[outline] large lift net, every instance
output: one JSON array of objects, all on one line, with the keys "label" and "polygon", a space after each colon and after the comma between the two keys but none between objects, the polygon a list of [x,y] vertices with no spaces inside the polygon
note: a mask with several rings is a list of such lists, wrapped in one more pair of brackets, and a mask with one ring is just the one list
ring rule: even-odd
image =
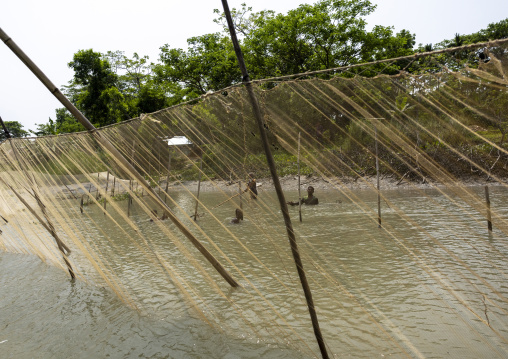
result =
[{"label": "large lift net", "polygon": [[[425,357],[437,350],[428,331],[448,334],[442,339],[484,357],[506,357],[508,353],[507,225],[508,107],[508,41],[499,41],[366,64],[253,82],[268,138],[287,200],[297,202],[311,184],[321,204],[290,207],[291,217],[325,341],[330,353],[390,353],[398,356]],[[148,314],[162,317],[190,315],[231,336],[295,348],[305,355],[319,355],[266,160],[250,101],[244,85],[237,85],[190,102],[97,130],[130,162],[152,188],[152,194],[89,132],[56,136],[10,139],[0,144],[0,250],[34,255],[93,285],[108,286],[128,305]],[[229,284],[192,241],[197,241],[239,286]],[[252,178],[257,179],[257,199],[246,187]],[[425,313],[418,313],[424,303],[429,303]],[[413,293],[411,301],[399,293]],[[237,215],[239,224],[229,222]]]}]

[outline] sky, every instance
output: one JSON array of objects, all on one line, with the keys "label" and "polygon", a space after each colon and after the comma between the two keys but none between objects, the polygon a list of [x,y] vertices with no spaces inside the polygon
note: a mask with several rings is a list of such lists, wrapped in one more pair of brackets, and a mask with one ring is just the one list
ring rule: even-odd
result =
[{"label": "sky", "polygon": [[[86,0],[82,1],[58,0],[3,0],[0,9],[0,27],[37,65],[59,89],[72,79],[73,73],[67,66],[77,51],[90,48],[98,52],[122,50],[130,58],[135,51],[141,56],[148,55],[151,62],[157,62],[160,47],[167,44],[174,48],[186,48],[186,40],[191,37],[221,31],[221,27],[212,21],[218,16],[212,12],[214,8],[223,9],[220,0],[146,0],[142,1],[124,0]],[[469,34],[484,28],[490,23],[497,22],[508,17],[508,0],[490,0],[487,6],[475,0],[370,0],[378,6],[374,13],[367,17],[368,30],[375,25],[393,26],[396,32],[405,29],[416,35],[416,44],[436,43],[453,37],[456,33]],[[3,42],[0,46],[0,115],[4,121],[19,121],[26,130],[36,130],[36,124],[47,123],[50,117],[55,119],[55,109],[63,107],[46,88],[11,51]],[[270,9],[282,14],[302,3],[315,3],[315,0],[229,0],[229,8],[240,8],[243,1],[256,11]]]}]

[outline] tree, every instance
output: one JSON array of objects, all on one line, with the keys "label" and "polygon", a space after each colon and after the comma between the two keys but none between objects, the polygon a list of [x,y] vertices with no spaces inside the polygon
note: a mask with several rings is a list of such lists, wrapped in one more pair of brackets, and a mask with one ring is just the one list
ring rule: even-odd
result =
[{"label": "tree", "polygon": [[123,95],[117,88],[118,81],[118,77],[112,70],[110,63],[101,54],[90,50],[80,50],[74,56],[73,61],[69,62],[69,67],[75,71],[74,78],[68,88],[68,93],[71,94],[71,98],[76,105],[91,122],[98,127],[122,121],[129,118],[128,111],[128,107],[125,102]]},{"label": "tree", "polygon": [[288,11],[287,15],[268,13],[253,15],[252,20],[253,25],[251,31],[245,38],[244,43],[246,50],[246,56],[249,67],[254,69],[254,77],[265,77],[290,74],[336,67],[352,64],[359,62],[361,51],[365,38],[365,16],[371,13],[376,7],[367,0],[322,0],[312,5],[304,4],[293,10]]},{"label": "tree", "polygon": [[166,82],[175,83],[179,85],[173,88],[177,92],[169,94],[184,99],[190,99],[195,98],[210,91],[217,91],[241,80],[241,75],[230,39],[218,33],[213,33],[187,39],[188,50],[173,49],[167,44],[161,48],[160,59],[161,64],[154,66],[155,77],[157,82]]},{"label": "tree", "polygon": [[[4,121],[4,124],[10,134],[11,137],[25,137],[29,135],[29,132],[23,130],[23,125],[17,121]],[[3,130],[4,129],[1,129],[0,134],[0,141],[4,141],[7,138]]]}]

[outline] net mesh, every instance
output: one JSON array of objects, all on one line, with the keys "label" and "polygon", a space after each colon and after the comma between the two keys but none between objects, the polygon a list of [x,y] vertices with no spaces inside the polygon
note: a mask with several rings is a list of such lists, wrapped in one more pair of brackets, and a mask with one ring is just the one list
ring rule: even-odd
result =
[{"label": "net mesh", "polygon": [[[302,209],[303,221],[295,230],[327,347],[334,354],[374,350],[409,357],[426,357],[425,335],[420,332],[434,325],[453,332],[463,328],[469,334],[455,333],[464,349],[478,350],[478,345],[501,358],[507,355],[508,334],[506,277],[507,239],[506,206],[487,206],[484,193],[468,183],[491,184],[506,192],[508,156],[505,134],[508,130],[508,41],[499,42],[289,77],[253,82],[282,185],[290,200],[297,200],[297,172],[301,172],[302,186],[313,185],[321,205]],[[3,251],[37,255],[43,261],[72,272],[79,279],[94,285],[107,285],[127,304],[147,314],[161,316],[195,315],[222,333],[294,348],[313,357],[319,355],[294,263],[248,94],[243,86],[234,86],[185,104],[97,130],[135,167],[176,216],[241,285],[233,290],[189,241],[139,182],[129,177],[116,158],[89,133],[7,140],[0,145],[0,204],[1,226],[0,247]],[[416,288],[414,302],[437,301],[453,322],[430,323],[415,313],[415,323],[379,299],[380,291],[396,302],[398,292]],[[359,272],[354,253],[347,239],[353,236],[372,250],[367,272]],[[393,188],[404,185],[415,202],[422,202],[430,212],[420,216],[395,198]],[[251,173],[256,177],[258,193],[256,200],[245,189]],[[487,217],[492,221],[498,242],[487,236]],[[394,264],[385,276],[376,271],[380,262]],[[229,222],[238,208],[243,215],[238,226]],[[367,193],[374,193],[385,214],[380,216],[380,209]],[[371,280],[380,276],[386,279],[386,287]],[[298,210],[291,208],[292,220],[298,224]],[[489,273],[478,268],[478,262],[488,263]],[[352,212],[361,224],[347,223]],[[429,215],[435,220],[430,226],[422,217]],[[443,216],[460,227],[438,221]],[[319,190],[326,191],[326,198],[319,197]]]}]

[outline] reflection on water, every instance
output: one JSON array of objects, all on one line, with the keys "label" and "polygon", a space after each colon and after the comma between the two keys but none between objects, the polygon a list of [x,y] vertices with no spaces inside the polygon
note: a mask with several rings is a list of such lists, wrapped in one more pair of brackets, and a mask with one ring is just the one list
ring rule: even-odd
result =
[{"label": "reflection on water", "polygon": [[[440,358],[447,357],[474,358],[502,358],[508,356],[508,294],[506,262],[508,255],[507,238],[499,228],[504,224],[498,220],[493,236],[488,237],[484,216],[455,197],[434,190],[418,191],[405,190],[383,191],[383,229],[377,229],[377,196],[371,191],[357,191],[353,201],[338,192],[318,191],[320,206],[303,208],[303,223],[298,222],[297,206],[290,209],[325,340],[333,355],[366,358],[379,356]],[[213,358],[293,358],[306,356],[279,344],[246,340],[216,330],[190,315],[176,287],[169,286],[166,275],[150,273],[148,264],[138,258],[135,244],[124,239],[133,234],[129,228],[119,232],[102,252],[111,262],[125,286],[129,286],[143,309],[140,313],[128,308],[108,290],[79,282],[71,283],[66,273],[47,266],[32,257],[0,253],[0,351],[2,358],[80,358],[101,357],[124,358],[176,358],[180,357]],[[199,226],[219,244],[246,277],[240,280],[245,287],[254,286],[266,296],[288,322],[298,326],[314,351],[315,345],[302,297],[288,296],[281,285],[295,286],[294,264],[288,259],[289,246],[274,193],[262,192],[263,203],[244,202],[245,220],[239,225],[229,224],[235,209],[229,204],[213,210],[213,215],[242,240],[240,244],[230,239],[205,210],[199,220]],[[176,249],[141,210],[134,207],[132,216],[141,232],[153,239],[161,256],[170,257]],[[228,323],[236,321],[230,302],[215,297],[215,292],[206,290],[206,281],[198,272],[194,279],[196,287],[205,287],[200,293]],[[503,220],[508,213],[508,194],[500,187],[491,189],[492,206]],[[114,231],[100,211],[91,207],[87,210],[99,227]],[[195,204],[186,193],[174,193],[175,201],[192,213]],[[247,306],[250,299],[242,290],[233,290],[228,295],[240,306]],[[202,201],[210,208],[224,199],[218,193],[202,193]],[[248,319],[262,330],[270,331],[271,322],[253,316]],[[185,260],[175,257],[174,267],[181,271],[193,270]],[[102,232],[94,226],[86,226],[89,235],[100,237]],[[241,243],[249,248],[264,267],[242,248]],[[332,286],[320,282],[324,272]],[[297,198],[297,192],[287,192],[287,198]],[[258,222],[271,224],[269,228],[257,227]],[[274,273],[280,281],[266,275],[268,271]],[[476,188],[480,197],[484,188]]]}]

